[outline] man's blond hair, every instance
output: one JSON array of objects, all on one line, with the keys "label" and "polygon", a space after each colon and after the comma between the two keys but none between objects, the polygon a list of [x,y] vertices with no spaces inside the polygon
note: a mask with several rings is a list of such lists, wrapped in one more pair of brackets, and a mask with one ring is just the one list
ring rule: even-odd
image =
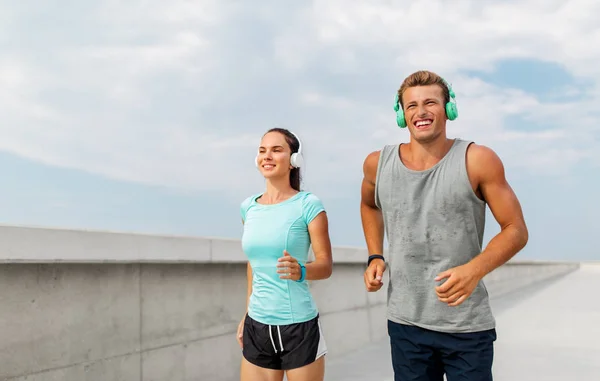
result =
[{"label": "man's blond hair", "polygon": [[413,73],[406,78],[403,82],[398,92],[398,97],[401,108],[403,108],[403,95],[406,90],[411,87],[437,85],[441,87],[444,100],[444,104],[450,101],[449,89],[444,79],[435,73],[430,71],[425,70],[421,70]]}]

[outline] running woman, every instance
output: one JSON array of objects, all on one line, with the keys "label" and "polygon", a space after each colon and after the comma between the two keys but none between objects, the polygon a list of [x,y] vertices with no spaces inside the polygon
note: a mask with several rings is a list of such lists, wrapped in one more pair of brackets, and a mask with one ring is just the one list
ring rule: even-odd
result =
[{"label": "running woman", "polygon": [[[296,135],[285,129],[275,128],[270,130],[263,136],[255,162],[259,170],[266,180],[266,189],[263,193],[252,195],[241,203],[241,215],[243,225],[242,248],[248,258],[247,273],[248,282],[247,297],[247,312],[238,327],[237,338],[242,350],[241,381],[282,381],[285,373],[289,381],[322,381],[324,377],[324,356],[327,350],[321,328],[318,309],[310,291],[308,281],[329,278],[332,272],[332,257],[327,215],[320,199],[310,192],[302,191],[300,187],[300,171],[303,161],[300,141]],[[315,260],[307,264],[309,248],[312,244]]]}]

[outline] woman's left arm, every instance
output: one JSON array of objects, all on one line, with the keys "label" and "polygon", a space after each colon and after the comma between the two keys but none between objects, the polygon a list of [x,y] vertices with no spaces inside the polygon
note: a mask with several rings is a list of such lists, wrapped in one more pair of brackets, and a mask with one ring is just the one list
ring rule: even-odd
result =
[{"label": "woman's left arm", "polygon": [[326,279],[330,277],[332,273],[332,251],[328,227],[328,220],[326,212],[323,211],[316,216],[310,223],[308,226],[308,231],[310,236],[313,252],[315,257],[314,261],[306,264],[306,280],[313,280]]}]

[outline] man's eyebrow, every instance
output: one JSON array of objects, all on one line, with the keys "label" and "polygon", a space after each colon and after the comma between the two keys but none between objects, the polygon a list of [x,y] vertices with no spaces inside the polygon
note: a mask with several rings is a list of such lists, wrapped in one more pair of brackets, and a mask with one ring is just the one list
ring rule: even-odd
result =
[{"label": "man's eyebrow", "polygon": [[[438,102],[438,99],[436,98],[427,98],[423,101],[426,102],[433,101]],[[418,102],[414,101],[411,101],[406,103],[407,106],[412,104],[416,104]]]}]

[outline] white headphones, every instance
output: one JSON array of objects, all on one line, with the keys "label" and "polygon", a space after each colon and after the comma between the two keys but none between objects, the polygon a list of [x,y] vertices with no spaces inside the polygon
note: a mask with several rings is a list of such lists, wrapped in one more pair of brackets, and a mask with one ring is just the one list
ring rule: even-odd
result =
[{"label": "white headphones", "polygon": [[[304,162],[302,154],[302,143],[298,136],[294,133],[290,131],[291,134],[298,140],[299,146],[298,152],[292,154],[290,158],[290,164],[295,168],[299,168],[303,166]],[[258,153],[255,159],[255,163],[256,167],[259,167],[258,158]]]}]

